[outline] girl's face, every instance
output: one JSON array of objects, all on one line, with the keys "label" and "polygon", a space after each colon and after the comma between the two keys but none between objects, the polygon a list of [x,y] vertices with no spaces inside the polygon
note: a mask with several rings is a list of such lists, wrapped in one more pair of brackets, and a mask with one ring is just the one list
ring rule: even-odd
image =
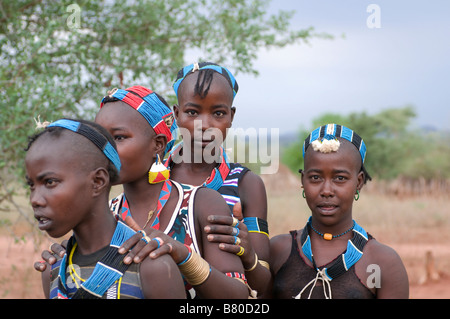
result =
[{"label": "girl's face", "polygon": [[363,173],[359,171],[361,167],[361,159],[357,150],[351,143],[340,140],[341,146],[337,152],[323,153],[316,151],[309,147],[305,155],[305,168],[302,174],[302,182],[304,189],[307,203],[312,213],[313,218],[318,222],[324,225],[332,225],[341,222],[348,223],[352,218],[352,206],[355,194],[357,189],[361,189],[363,185]]},{"label": "girl's face", "polygon": [[101,108],[96,117],[95,122],[104,127],[113,137],[116,143],[118,152],[121,162],[121,170],[119,176],[119,184],[132,182],[143,178],[147,179],[147,173],[156,157],[156,146],[154,138],[156,135],[153,130],[141,114],[134,110],[128,105],[121,101],[107,103]]},{"label": "girl's face", "polygon": [[[233,94],[229,84],[222,75],[215,73],[207,95],[203,98],[193,92],[199,72],[187,76],[185,80],[181,83],[178,94],[178,105],[174,106],[174,112],[177,123],[180,128],[186,129],[190,135],[190,140],[192,147],[196,144],[204,148],[212,142],[219,147],[224,140],[227,133],[227,129],[231,127],[236,108],[232,107],[233,99]],[[186,144],[186,135],[180,130]]]},{"label": "girl's face", "polygon": [[30,189],[30,201],[40,229],[47,232],[52,237],[57,238],[65,235],[83,220],[89,211],[92,204],[92,185],[87,166],[83,161],[83,156],[67,147],[71,139],[63,138],[51,138],[43,136],[36,140],[28,151],[25,160],[27,179]]}]

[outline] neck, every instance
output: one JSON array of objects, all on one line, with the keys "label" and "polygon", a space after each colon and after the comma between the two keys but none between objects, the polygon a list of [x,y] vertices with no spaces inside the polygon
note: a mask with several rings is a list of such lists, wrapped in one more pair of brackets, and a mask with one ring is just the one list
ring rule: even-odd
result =
[{"label": "neck", "polygon": [[176,153],[178,157],[176,163],[183,163],[187,165],[202,167],[203,166],[209,166],[213,167],[222,162],[221,154],[220,150],[221,146],[215,146],[212,150],[209,146],[205,148],[200,147],[198,144],[192,143],[188,144],[183,142]]},{"label": "neck", "polygon": [[310,236],[315,237],[320,237],[324,239],[328,239],[330,235],[332,238],[327,240],[343,239],[347,239],[352,236],[350,231],[353,226],[353,221],[350,216],[350,219],[346,219],[332,225],[326,225],[317,221],[313,218],[311,218],[310,223],[311,229]]},{"label": "neck", "polygon": [[136,183],[131,183],[123,184],[124,193],[130,205],[138,206],[143,205],[148,208],[152,206],[152,203],[156,204],[163,185],[163,182],[155,184],[150,184],[147,180]]},{"label": "neck", "polygon": [[102,208],[91,213],[91,217],[88,221],[78,225],[77,227],[73,229],[73,233],[78,245],[79,252],[84,255],[93,253],[108,245],[109,245],[116,227],[116,220],[111,212],[107,201]]}]

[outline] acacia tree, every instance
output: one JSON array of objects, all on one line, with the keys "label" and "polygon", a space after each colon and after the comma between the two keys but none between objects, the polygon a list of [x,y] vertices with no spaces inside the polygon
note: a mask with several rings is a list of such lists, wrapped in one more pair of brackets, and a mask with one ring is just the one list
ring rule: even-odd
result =
[{"label": "acacia tree", "polygon": [[231,67],[234,72],[257,73],[252,64],[260,48],[281,47],[299,41],[305,41],[314,36],[312,28],[292,31],[289,26],[294,12],[281,11],[274,15],[267,14],[268,0],[198,0],[104,1],[82,0],[77,1],[29,0],[12,1],[0,1],[0,148],[0,207],[4,208],[7,202],[12,203],[20,212],[20,207],[14,202],[13,195],[22,185],[18,181],[24,181],[23,158],[28,136],[34,132],[34,118],[51,121],[64,116],[92,118],[92,113],[97,107],[102,96],[112,87],[124,87],[138,83],[151,88],[171,99],[168,92],[178,70],[189,61],[185,61],[186,53],[192,50],[199,53],[203,59],[217,62]]}]

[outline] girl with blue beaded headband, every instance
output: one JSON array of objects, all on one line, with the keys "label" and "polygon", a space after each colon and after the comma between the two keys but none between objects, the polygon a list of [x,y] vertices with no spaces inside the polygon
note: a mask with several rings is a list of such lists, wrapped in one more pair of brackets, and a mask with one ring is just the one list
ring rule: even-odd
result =
[{"label": "girl with blue beaded headband", "polygon": [[[203,228],[207,225],[207,216],[213,211],[219,215],[229,215],[229,209],[221,196],[209,188],[187,187],[171,179],[166,168],[160,161],[170,149],[175,137],[176,123],[171,119],[172,112],[165,101],[153,91],[141,86],[134,86],[125,90],[121,89],[112,90],[103,98],[100,110],[96,116],[96,122],[106,128],[115,139],[122,164],[119,183],[123,185],[123,193],[111,200],[111,208],[114,213],[120,216],[139,233],[125,242],[119,252],[126,254],[124,261],[128,265],[132,260],[138,263],[152,252],[151,258],[156,258],[162,254],[170,254],[178,266],[185,280],[185,286],[188,297],[215,298],[248,298],[248,289],[242,281],[229,278],[225,273],[244,273],[241,262],[237,256],[233,256],[218,249],[218,244],[208,242]],[[222,286],[221,290],[215,289],[217,285]]]},{"label": "girl with blue beaded headband", "polygon": [[[179,71],[173,87],[179,103],[173,107],[177,124],[188,133],[179,145],[175,146],[166,163],[171,169],[171,173],[174,179],[184,184],[201,185],[216,190],[223,196],[230,208],[230,217],[209,216],[210,225],[205,228],[210,242],[219,242],[222,250],[239,255],[246,271],[245,275],[251,288],[261,296],[268,287],[270,276],[268,268],[269,239],[267,221],[267,201],[265,187],[260,177],[241,165],[229,161],[221,143],[227,137],[227,131],[231,126],[236,110],[233,103],[238,90],[237,81],[228,69],[210,62],[201,62],[186,66]],[[207,147],[213,145],[213,162],[207,159]],[[196,162],[196,158],[202,159]]]},{"label": "girl with blue beaded headband", "polygon": [[39,228],[55,238],[59,238],[73,230],[66,253],[58,262],[42,274],[44,294],[48,298],[109,298],[185,298],[184,287],[180,276],[173,276],[178,270],[176,264],[167,256],[163,259],[153,260],[148,258],[139,265],[135,264],[129,265],[122,264],[123,256],[118,253],[118,247],[135,232],[120,219],[113,216],[109,208],[109,192],[112,184],[116,182],[120,173],[121,164],[114,140],[101,126],[87,121],[63,119],[49,124],[42,132],[30,138],[25,161],[26,167],[27,181],[30,187],[30,200]]},{"label": "girl with blue beaded headband", "polygon": [[358,200],[363,186],[370,178],[365,169],[366,146],[362,138],[350,129],[341,125],[329,124],[315,129],[305,141],[303,146],[304,168],[301,172],[303,195],[311,211],[311,216],[303,229],[292,231],[288,234],[276,236],[271,239],[271,266],[274,276],[272,293],[274,298],[357,298],[361,299],[380,298],[408,298],[409,294],[408,276],[399,255],[391,248],[377,241],[360,226],[352,217],[353,201]]}]

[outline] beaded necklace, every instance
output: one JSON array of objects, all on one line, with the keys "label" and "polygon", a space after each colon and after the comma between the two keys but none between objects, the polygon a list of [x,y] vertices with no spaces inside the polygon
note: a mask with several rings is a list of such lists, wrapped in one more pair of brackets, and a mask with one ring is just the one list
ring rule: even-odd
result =
[{"label": "beaded necklace", "polygon": [[[220,147],[220,153],[221,163],[213,169],[209,177],[205,181],[205,182],[201,185],[218,191],[223,184],[230,171],[230,165],[226,153],[222,147]],[[182,148],[183,142],[181,142],[176,146],[175,146],[164,163],[165,166],[168,167],[172,164],[172,157],[175,153],[179,154]]]},{"label": "beaded necklace", "polygon": [[[363,254],[363,249],[368,240],[368,236],[365,230],[354,221],[353,232],[353,237],[348,240],[347,248],[345,252],[341,254],[341,258],[336,258],[329,267],[325,268],[325,273],[330,281],[346,271],[360,259]],[[316,270],[319,270],[314,260],[311,247],[311,240],[309,234],[311,216],[310,219],[303,230],[301,238],[302,251],[311,262]]]},{"label": "beaded necklace", "polygon": [[[354,224],[352,228],[353,233],[353,237],[348,240],[347,248],[345,252],[341,254],[339,258],[334,259],[328,266],[321,269],[318,268],[314,259],[311,246],[311,241],[309,233],[311,226],[311,216],[302,232],[300,240],[303,253],[313,265],[317,272],[315,279],[311,280],[295,298],[300,298],[302,293],[311,283],[313,286],[310,291],[309,297],[310,296],[318,279],[322,280],[324,283],[323,287],[325,296],[327,298],[331,298],[331,288],[330,281],[340,276],[350,269],[362,256],[364,247],[368,241],[368,236],[365,230],[354,221]],[[325,289],[326,285],[328,288],[328,296]]]},{"label": "beaded necklace", "polygon": [[351,228],[347,229],[346,231],[342,233],[337,235],[333,235],[329,233],[322,233],[315,229],[312,225],[311,220],[311,216],[308,221],[309,224],[312,230],[316,233],[321,236],[326,240],[331,240],[335,238],[337,238],[344,235],[350,231],[355,227],[355,222],[353,219],[353,224]]},{"label": "beaded necklace", "polygon": [[[103,257],[97,262],[90,277],[82,283],[72,297],[73,299],[84,298],[101,298],[106,291],[113,283],[121,278],[129,265],[122,263],[123,255],[118,254],[118,248],[129,238],[135,233],[131,228],[126,225],[120,220],[118,220],[117,225],[110,243],[110,247]],[[66,282],[66,266],[68,257],[66,252],[63,258],[60,265],[58,277],[58,286],[57,297],[60,299],[68,299],[68,296]],[[76,245],[75,238],[71,237],[66,251],[73,252],[73,246]]]}]

